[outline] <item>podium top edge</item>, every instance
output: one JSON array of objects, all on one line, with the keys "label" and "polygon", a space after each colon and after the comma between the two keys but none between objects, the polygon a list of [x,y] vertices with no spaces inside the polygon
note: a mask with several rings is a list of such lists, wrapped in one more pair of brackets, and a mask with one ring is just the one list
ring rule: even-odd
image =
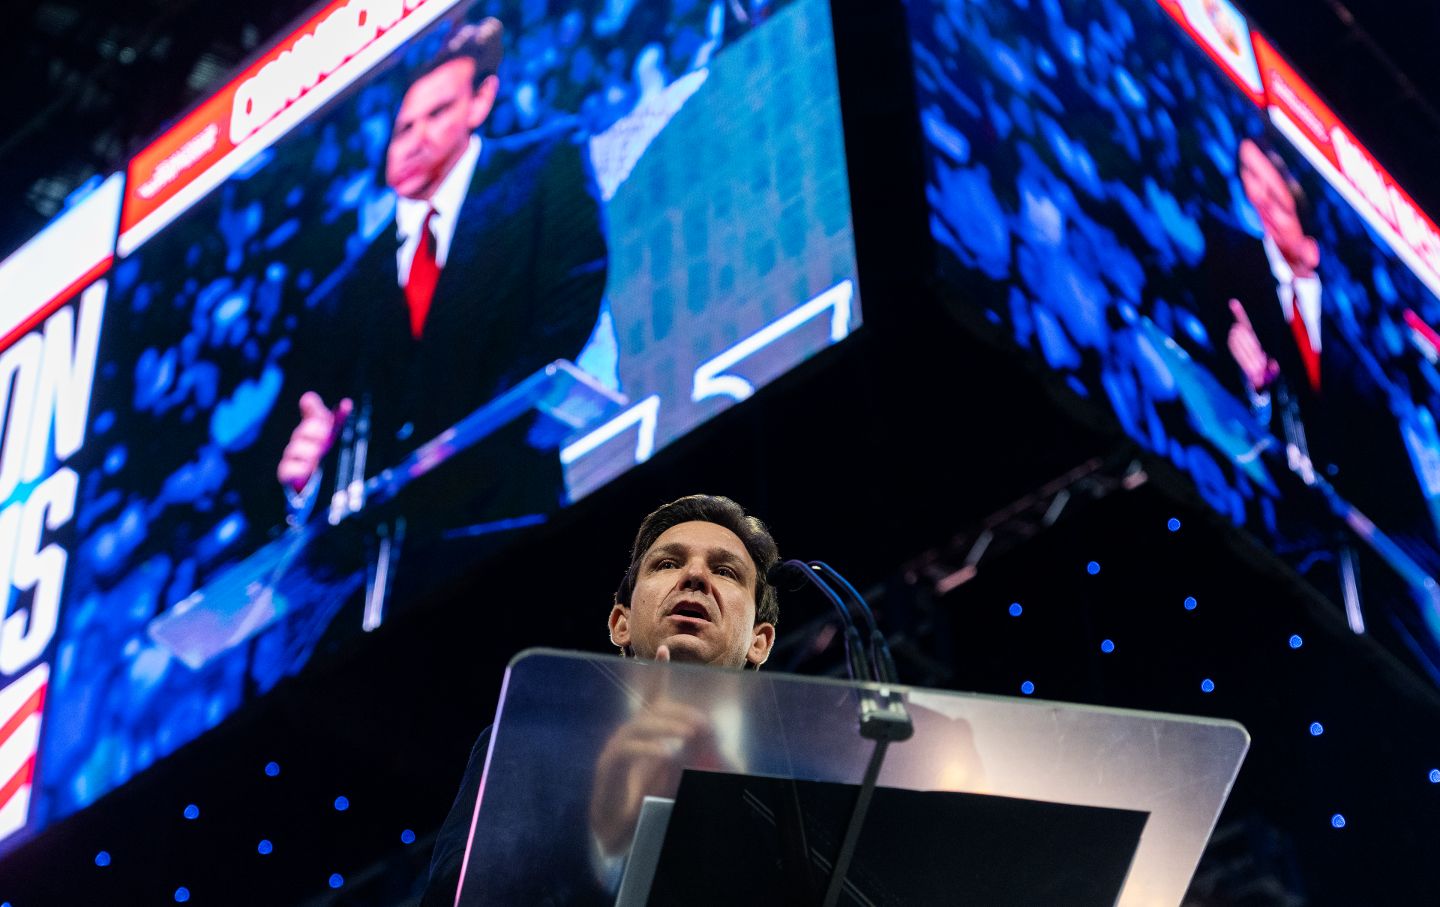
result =
[{"label": "podium top edge", "polygon": [[[882,684],[872,681],[854,681],[844,678],[824,677],[773,671],[761,678],[757,673],[682,662],[670,662],[672,669],[684,672],[730,671],[759,679],[783,678],[787,681],[845,689],[895,692],[911,696],[956,698],[1037,708],[1050,708],[1146,719],[1181,720],[1188,724],[1205,726],[1216,730],[1225,729],[1238,733],[1240,739],[1236,741],[1242,750],[1248,750],[1252,739],[1247,728],[1236,720],[1171,712],[1164,712],[1031,697],[914,686],[905,684]],[[619,664],[637,665],[654,663],[613,654],[545,647],[530,647],[519,651],[509,661],[506,668],[507,677],[517,666],[534,659],[559,659],[602,666]]]}]

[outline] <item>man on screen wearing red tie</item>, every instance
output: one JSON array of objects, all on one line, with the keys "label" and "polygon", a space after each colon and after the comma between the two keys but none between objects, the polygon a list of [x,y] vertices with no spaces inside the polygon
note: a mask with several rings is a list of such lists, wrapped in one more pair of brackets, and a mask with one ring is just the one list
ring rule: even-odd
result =
[{"label": "man on screen wearing red tie", "polygon": [[[276,476],[298,504],[322,485],[321,464],[347,421],[367,437],[365,476],[393,464],[480,406],[555,359],[576,357],[584,346],[599,314],[606,276],[606,248],[589,160],[572,137],[555,129],[499,138],[479,135],[496,104],[502,50],[500,21],[489,19],[455,28],[435,55],[412,75],[395,115],[384,163],[385,182],[396,194],[395,218],[357,259],[340,292],[316,312],[319,327],[292,353],[307,390],[298,397],[300,419],[280,459]],[[533,418],[524,418],[502,429],[468,453],[463,467],[448,463],[431,478],[432,529],[483,534],[486,526],[526,525],[555,510],[563,500],[563,480],[557,453],[532,440]]]},{"label": "man on screen wearing red tie", "polygon": [[1395,417],[1389,406],[1390,385],[1353,324],[1347,332],[1338,308],[1328,299],[1321,278],[1322,248],[1306,227],[1310,201],[1277,148],[1267,138],[1246,138],[1238,146],[1237,161],[1241,184],[1263,230],[1260,240],[1231,228],[1211,225],[1207,233],[1198,311],[1210,337],[1217,377],[1285,442],[1289,466],[1309,483],[1319,475],[1386,529],[1431,539],[1434,531]]}]

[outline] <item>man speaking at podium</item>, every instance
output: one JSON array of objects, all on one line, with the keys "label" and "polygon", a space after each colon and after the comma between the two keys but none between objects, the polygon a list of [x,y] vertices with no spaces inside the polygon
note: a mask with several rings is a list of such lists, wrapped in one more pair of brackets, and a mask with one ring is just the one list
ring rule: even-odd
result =
[{"label": "man speaking at podium", "polygon": [[[670,502],[648,515],[639,528],[609,618],[610,639],[625,656],[656,661],[686,661],[733,669],[758,669],[767,659],[774,642],[778,611],[777,593],[765,577],[779,559],[777,546],[764,524],[725,496],[693,495]],[[591,854],[591,865],[569,872],[557,864],[545,879],[533,880],[535,903],[586,903],[611,899],[645,791],[666,786],[657,779],[706,754],[724,763],[725,742],[703,713],[678,702],[659,701],[640,711],[609,737],[597,758],[587,820],[590,846],[571,849]],[[423,906],[453,904],[490,739],[490,728],[484,729],[472,750],[458,794],[436,840]],[[588,754],[556,753],[557,758],[588,759]],[[558,827],[556,836],[574,830]]]},{"label": "man speaking at podium", "polygon": [[[319,311],[318,328],[296,354],[309,387],[299,398],[300,419],[281,456],[276,475],[297,506],[318,492],[321,463],[348,420],[366,441],[365,476],[394,464],[477,408],[555,359],[577,357],[596,322],[606,279],[606,249],[592,177],[581,146],[556,131],[482,139],[478,133],[497,103],[503,28],[497,19],[458,26],[435,55],[413,76],[395,114],[384,162],[385,182],[397,197],[394,220],[359,257],[336,299]],[[533,420],[521,418],[480,443],[461,470],[452,462],[438,471],[450,474],[443,486],[427,475],[429,522],[447,530],[476,524],[525,522],[554,511],[563,497],[563,476],[555,451],[538,449],[529,436]]]}]

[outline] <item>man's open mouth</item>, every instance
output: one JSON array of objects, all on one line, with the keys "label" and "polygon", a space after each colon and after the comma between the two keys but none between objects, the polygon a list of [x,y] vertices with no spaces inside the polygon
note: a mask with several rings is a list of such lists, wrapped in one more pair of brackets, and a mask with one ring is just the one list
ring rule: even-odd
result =
[{"label": "man's open mouth", "polygon": [[709,620],[708,614],[704,607],[698,604],[692,603],[680,603],[671,610],[671,617],[684,617],[707,621]]}]

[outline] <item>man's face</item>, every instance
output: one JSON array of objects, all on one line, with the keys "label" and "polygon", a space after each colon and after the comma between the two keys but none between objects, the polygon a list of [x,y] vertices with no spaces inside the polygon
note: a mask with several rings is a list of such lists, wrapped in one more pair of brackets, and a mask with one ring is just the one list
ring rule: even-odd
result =
[{"label": "man's face", "polygon": [[1309,276],[1318,264],[1319,256],[1317,243],[1306,234],[1298,215],[1297,202],[1286,179],[1255,142],[1247,140],[1241,143],[1239,156],[1242,182],[1245,193],[1258,214],[1265,233],[1273,242],[1299,276]]},{"label": "man's face", "polygon": [[672,659],[730,667],[764,663],[774,639],[774,626],[768,623],[755,624],[757,568],[740,538],[727,528],[702,520],[675,525],[660,535],[641,559],[629,607],[615,605],[610,618],[611,640],[618,646],[630,646],[639,657],[653,659],[661,644],[669,647]]},{"label": "man's face", "polygon": [[474,60],[462,58],[449,61],[418,79],[408,88],[397,113],[386,156],[386,183],[402,197],[427,201],[465,151],[471,135],[487,118],[493,105],[497,81],[493,76],[483,81],[479,89],[473,89]]}]

